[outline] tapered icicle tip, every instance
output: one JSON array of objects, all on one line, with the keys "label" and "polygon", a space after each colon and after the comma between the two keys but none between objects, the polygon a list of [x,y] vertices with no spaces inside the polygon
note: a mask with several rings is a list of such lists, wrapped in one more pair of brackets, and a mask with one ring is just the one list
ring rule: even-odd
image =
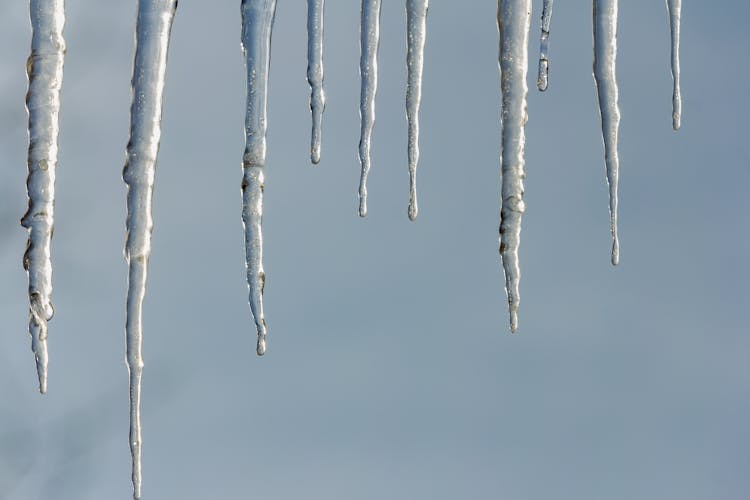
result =
[{"label": "tapered icicle tip", "polygon": [[547,90],[548,86],[548,77],[549,67],[547,59],[540,59],[539,63],[538,74],[537,86],[538,90],[543,92]]},{"label": "tapered icicle tip", "polygon": [[415,221],[418,215],[418,207],[416,197],[413,197],[410,201],[408,208],[408,214],[409,220],[414,221]]},{"label": "tapered icicle tip", "polygon": [[256,352],[258,356],[262,356],[265,354],[266,350],[266,340],[265,335],[259,335],[257,339],[257,341]]},{"label": "tapered icicle tip", "polygon": [[358,213],[361,218],[362,218],[366,217],[367,213],[367,207],[366,192],[364,192],[360,191],[359,202]]},{"label": "tapered icicle tip", "polygon": [[613,241],[612,251],[611,256],[611,262],[613,266],[617,266],[620,261],[619,242],[619,238],[615,234]]},{"label": "tapered icicle tip", "polygon": [[317,144],[312,146],[311,151],[311,155],[310,157],[312,164],[317,165],[320,163],[321,157],[320,145],[318,144]]},{"label": "tapered icicle tip", "polygon": [[510,332],[513,333],[517,333],[518,325],[518,313],[517,306],[515,309],[511,304],[510,315]]}]

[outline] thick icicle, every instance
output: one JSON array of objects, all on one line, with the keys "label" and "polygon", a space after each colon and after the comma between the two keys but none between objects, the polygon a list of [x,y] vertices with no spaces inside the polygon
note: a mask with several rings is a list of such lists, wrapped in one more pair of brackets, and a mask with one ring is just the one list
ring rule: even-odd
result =
[{"label": "thick icicle", "polygon": [[142,442],[140,418],[141,384],[143,367],[142,348],[142,306],[145,293],[153,225],[152,212],[152,199],[157,156],[160,143],[162,106],[170,33],[178,0],[138,0],[133,70],[130,133],[123,176],[127,189],[126,243],[124,255],[129,267],[127,297],[126,338],[127,362],[130,380],[130,445],[132,457],[132,478],[134,499],[141,497],[141,446]]},{"label": "thick icicle", "polygon": [[594,49],[593,75],[596,83],[601,119],[607,177],[609,189],[610,228],[613,239],[611,261],[613,265],[619,264],[619,244],[617,226],[618,204],[618,172],[619,168],[618,147],[618,134],[620,115],[618,104],[618,89],[616,77],[616,51],[618,0],[593,0],[593,27]]},{"label": "thick icicle", "polygon": [[426,17],[428,9],[428,0],[406,0],[407,20],[407,66],[408,74],[406,96],[406,110],[408,126],[408,158],[410,181],[410,198],[408,212],[409,220],[415,220],[418,212],[416,185],[416,173],[419,156],[419,110],[421,98],[421,91],[426,30]]},{"label": "thick icicle", "polygon": [[264,169],[266,157],[266,134],[267,126],[266,107],[272,31],[276,7],[276,0],[242,0],[242,47],[246,58],[247,80],[247,95],[245,128],[246,136],[245,150],[243,155],[242,206],[242,217],[245,235],[246,265],[250,307],[257,328],[257,355],[265,354],[267,328],[263,308],[263,292],[265,281],[262,259],[262,213],[263,209]]},{"label": "thick icicle", "polygon": [[311,150],[311,160],[314,165],[320,163],[321,149],[322,117],[325,106],[325,95],[323,87],[323,46],[324,0],[308,0],[308,18],[307,22],[308,42],[308,58],[307,77],[311,90],[310,106],[312,117]]},{"label": "thick icicle", "polygon": [[528,68],[528,49],[531,9],[531,0],[498,0],[499,61],[501,76],[502,106],[502,201],[500,231],[500,252],[505,273],[506,289],[509,306],[511,332],[517,331],[518,319],[520,270],[518,252],[520,241],[521,222],[525,207],[523,200],[525,171],[525,132],[524,128],[528,119],[526,98],[528,93],[526,80]]},{"label": "thick icicle", "polygon": [[23,260],[24,269],[28,272],[28,289],[30,305],[29,327],[36,364],[40,393],[46,393],[48,360],[47,345],[48,323],[54,313],[51,301],[52,285],[52,272],[50,248],[54,221],[55,173],[57,161],[60,99],[65,49],[65,44],[62,34],[65,21],[64,0],[30,0],[30,16],[32,31],[31,54],[27,61],[28,91],[26,97],[29,142],[27,187],[28,193],[28,209],[21,221],[21,225],[28,229],[29,236]]},{"label": "thick icicle", "polygon": [[379,47],[379,29],[381,6],[381,0],[362,0],[361,10],[360,45],[361,54],[360,61],[361,86],[360,105],[361,129],[359,147],[359,156],[361,168],[361,175],[359,189],[359,215],[365,218],[367,211],[367,192],[366,185],[370,167],[371,137],[375,119],[375,98],[377,90],[377,54]]},{"label": "thick icicle", "polygon": [[679,56],[680,36],[681,0],[666,0],[667,7],[670,20],[671,44],[671,70],[673,81],[673,97],[672,101],[673,111],[672,116],[673,128],[676,132],[681,127],[681,103],[680,80],[680,60]]},{"label": "thick icicle", "polygon": [[549,56],[549,39],[553,0],[544,0],[541,22],[540,51],[540,56],[538,70],[537,86],[540,91],[544,91],[548,88]]}]

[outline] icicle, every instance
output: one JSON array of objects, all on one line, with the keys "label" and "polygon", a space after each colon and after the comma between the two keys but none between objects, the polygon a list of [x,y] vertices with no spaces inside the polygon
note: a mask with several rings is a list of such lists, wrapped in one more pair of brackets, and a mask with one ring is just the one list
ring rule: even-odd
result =
[{"label": "icicle", "polygon": [[548,86],[549,58],[549,43],[550,27],[553,3],[553,0],[544,0],[541,22],[540,51],[540,56],[538,70],[537,88],[541,91],[545,91]]},{"label": "icicle", "polygon": [[416,173],[419,156],[419,113],[423,67],[424,49],[426,30],[426,17],[428,9],[428,0],[406,0],[407,20],[407,63],[408,75],[406,95],[406,110],[408,126],[408,157],[410,181],[410,198],[408,213],[410,220],[415,220],[418,212],[416,184]]},{"label": "icicle", "polygon": [[618,0],[593,0],[593,22],[594,52],[593,73],[596,84],[602,125],[602,130],[605,152],[605,159],[609,192],[610,227],[613,240],[611,259],[612,265],[617,265],[619,261],[619,244],[617,226],[618,198],[618,172],[619,168],[618,147],[618,134],[620,115],[618,104],[618,90],[616,76],[616,58],[617,16]]},{"label": "icicle", "polygon": [[21,225],[28,230],[29,236],[23,260],[24,269],[28,272],[28,289],[30,305],[29,328],[36,363],[40,393],[46,393],[48,361],[47,345],[48,323],[55,312],[51,303],[52,283],[52,273],[50,247],[53,230],[54,218],[55,173],[57,161],[60,99],[65,49],[65,44],[62,34],[65,21],[64,0],[31,0],[29,5],[32,30],[31,54],[27,60],[28,91],[26,97],[29,142],[28,153],[28,209],[21,221]]},{"label": "icicle", "polygon": [[361,167],[361,176],[359,190],[359,215],[365,218],[367,211],[367,194],[366,183],[370,168],[370,156],[371,138],[375,117],[375,110],[374,106],[377,89],[377,54],[379,47],[379,27],[381,7],[381,0],[362,0],[361,13],[361,38],[360,43],[361,55],[360,59],[361,91],[360,102],[361,130],[359,146],[359,156]]},{"label": "icicle", "polygon": [[130,378],[130,445],[132,457],[132,480],[135,500],[141,497],[141,428],[140,419],[141,381],[143,368],[142,347],[142,307],[145,291],[153,225],[152,212],[152,199],[156,163],[161,132],[161,119],[168,47],[172,24],[178,0],[138,0],[132,84],[132,98],[130,132],[123,178],[127,186],[127,204],[125,258],[129,266],[127,300],[126,334],[127,362]]},{"label": "icicle", "polygon": [[681,123],[681,103],[680,80],[680,61],[679,57],[680,37],[681,0],[667,0],[666,2],[670,21],[671,43],[671,71],[673,79],[673,97],[672,101],[673,111],[672,115],[673,127],[675,131],[679,130]]},{"label": "icicle", "polygon": [[321,149],[322,117],[325,107],[325,95],[323,87],[323,22],[324,0],[308,0],[308,18],[307,22],[308,38],[308,58],[307,77],[311,90],[310,104],[312,117],[311,152],[311,162],[317,165],[320,161]]},{"label": "icicle", "polygon": [[264,176],[263,170],[266,157],[266,133],[267,127],[266,106],[272,29],[275,15],[276,0],[242,0],[242,46],[246,58],[247,80],[247,102],[245,128],[246,132],[246,142],[243,160],[242,196],[243,200],[242,217],[245,233],[246,267],[249,290],[249,301],[257,332],[257,355],[265,354],[267,329],[262,300],[265,278],[262,261],[262,223]]},{"label": "icicle", "polygon": [[528,48],[531,8],[531,0],[498,0],[499,62],[501,77],[502,101],[502,201],[500,233],[500,251],[505,274],[507,296],[509,305],[511,332],[517,331],[518,319],[520,271],[518,253],[520,241],[521,221],[525,206],[523,199],[525,133],[524,127],[528,119],[526,98],[528,91],[526,80],[528,68]]}]

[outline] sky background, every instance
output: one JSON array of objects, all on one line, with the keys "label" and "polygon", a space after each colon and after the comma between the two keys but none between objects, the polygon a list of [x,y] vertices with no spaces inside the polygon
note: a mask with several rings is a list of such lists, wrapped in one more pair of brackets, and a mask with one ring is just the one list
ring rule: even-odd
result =
[{"label": "sky background", "polygon": [[[606,181],[593,78],[590,2],[556,2],[552,20],[550,87],[543,95],[535,89],[541,2],[535,0],[531,34],[526,199],[521,248],[522,282],[519,334],[510,336],[498,247],[500,106],[495,1],[433,2],[429,11],[421,120],[420,215],[409,223],[405,112],[405,18],[403,2],[383,1],[379,88],[366,220],[357,216],[359,100],[359,1],[327,0],[325,16],[325,83],[327,95],[321,165],[310,166],[305,3],[279,1],[273,40],[264,221],[268,354],[255,357],[255,332],[247,304],[240,202],[246,76],[240,48],[240,2],[180,2],[172,33],[154,203],[155,229],[144,320],[143,499],[407,499],[744,500],[750,490],[750,338],[748,326],[750,149],[746,125],[748,64],[742,64],[750,6],[745,2],[684,2],[682,27],[683,129],[672,132],[668,21],[664,1],[620,1],[618,73],[622,116],[620,190],[621,266],[611,267]],[[0,17],[0,500],[129,498],[128,397],[124,349],[126,265],[123,259],[125,191],[121,176],[128,131],[135,3],[69,0],[53,248],[55,317],[50,326],[50,393],[39,396],[27,325],[26,277],[20,263],[27,235],[18,222],[26,207],[25,63],[31,42],[27,8],[23,2],[1,2]]]}]

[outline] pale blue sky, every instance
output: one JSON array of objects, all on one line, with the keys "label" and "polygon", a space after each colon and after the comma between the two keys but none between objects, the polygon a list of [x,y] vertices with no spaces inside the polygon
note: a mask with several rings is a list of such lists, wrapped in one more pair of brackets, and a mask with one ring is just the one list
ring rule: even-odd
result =
[{"label": "pale blue sky", "polygon": [[[327,97],[321,166],[310,166],[304,2],[279,2],[273,41],[264,227],[269,354],[257,359],[244,279],[240,200],[245,76],[240,48],[239,2],[181,2],[173,29],[154,205],[154,245],[145,311],[144,442],[144,498],[435,500],[507,498],[517,500],[743,500],[750,489],[750,369],[748,235],[750,152],[746,136],[748,66],[741,62],[750,10],[746,2],[684,2],[682,32],[683,130],[672,132],[667,15],[662,1],[620,1],[618,72],[621,98],[620,267],[611,267],[605,175],[591,64],[591,2],[556,2],[552,23],[550,89],[543,95],[534,90],[535,62],[530,75],[526,202],[521,251],[522,279],[519,335],[510,336],[496,236],[499,219],[499,107],[495,2],[433,2],[429,13],[422,112],[419,220],[409,223],[404,102],[405,19],[403,2],[383,1],[379,89],[366,220],[357,217],[358,57],[359,1],[326,1],[325,78]],[[25,66],[30,34],[24,2],[0,6],[0,394],[0,500],[130,498],[127,377],[124,361],[124,186],[121,177],[127,135],[135,2],[69,1],[53,259],[55,319],[50,324],[50,393],[39,396],[27,327],[26,280],[20,264],[26,236],[17,221],[25,210]],[[541,2],[535,1],[531,39],[537,40]],[[534,40],[529,60],[539,54]]]}]

